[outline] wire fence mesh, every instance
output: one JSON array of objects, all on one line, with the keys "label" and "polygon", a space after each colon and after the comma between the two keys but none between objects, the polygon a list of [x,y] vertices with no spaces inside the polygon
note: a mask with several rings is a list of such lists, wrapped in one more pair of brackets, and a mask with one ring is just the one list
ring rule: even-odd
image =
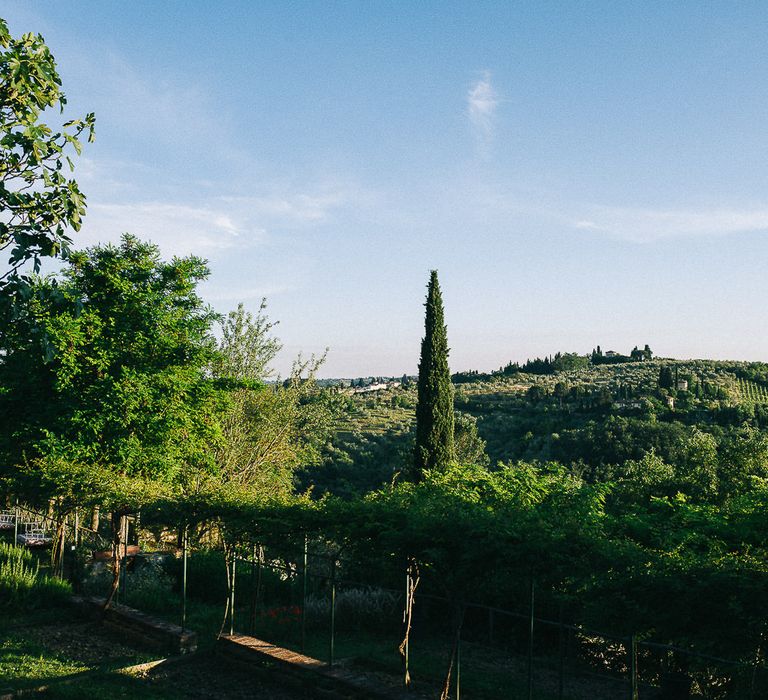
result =
[{"label": "wire fence mesh", "polygon": [[[536,589],[534,580],[523,577],[516,583],[515,609],[450,598],[423,584],[415,591],[411,634],[403,647],[405,606],[408,582],[404,567],[393,563],[368,569],[359,561],[347,560],[327,541],[303,542],[295,537],[281,545],[255,543],[239,548],[229,563],[235,575],[228,578],[222,551],[189,549],[186,537],[182,536],[162,550],[127,557],[118,600],[185,625],[188,601],[208,604],[222,620],[221,630],[250,635],[299,651],[330,664],[350,663],[405,680],[406,668],[416,683],[434,689],[442,686],[451,667],[452,698],[538,698],[542,700],[583,700],[703,698],[707,700],[755,700],[768,697],[768,671],[757,649],[753,661],[724,658],[676,644],[592,630],[574,620],[563,605],[553,607],[551,595]],[[94,592],[108,583],[111,542],[105,534],[72,520],[68,528],[63,571],[77,589]],[[25,522],[52,528],[52,519],[31,509],[20,507],[6,511],[14,517],[3,519],[6,532],[14,518],[14,534]]]}]

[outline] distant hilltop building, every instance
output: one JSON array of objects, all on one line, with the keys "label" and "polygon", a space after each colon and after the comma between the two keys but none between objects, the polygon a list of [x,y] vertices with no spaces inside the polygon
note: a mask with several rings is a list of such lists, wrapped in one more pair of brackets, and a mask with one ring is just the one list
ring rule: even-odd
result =
[{"label": "distant hilltop building", "polygon": [[396,381],[374,383],[364,386],[350,387],[350,393],[354,394],[367,393],[400,387],[401,385],[401,381],[394,380]]},{"label": "distant hilltop building", "polygon": [[629,354],[628,356],[613,350],[608,350],[604,354],[599,345],[592,352],[590,358],[592,364],[613,364],[627,362],[639,362],[648,361],[653,359],[653,353],[649,345],[647,343],[642,350],[636,345]]},{"label": "distant hilltop building", "polygon": [[643,402],[637,399],[633,400],[627,399],[619,399],[621,400],[613,401],[612,408],[619,411],[626,410],[639,410],[643,408]]},{"label": "distant hilltop building", "polygon": [[688,391],[688,381],[684,379],[681,379],[677,381],[677,390],[680,391]]}]

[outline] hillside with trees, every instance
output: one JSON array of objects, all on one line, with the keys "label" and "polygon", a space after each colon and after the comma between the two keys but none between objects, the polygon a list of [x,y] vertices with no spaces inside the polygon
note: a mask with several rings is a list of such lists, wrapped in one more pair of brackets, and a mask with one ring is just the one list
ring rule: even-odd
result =
[{"label": "hillside with trees", "polygon": [[[564,463],[591,480],[610,480],[624,462],[641,458],[651,452],[674,465],[692,448],[691,442],[707,441],[717,454],[728,454],[730,443],[749,431],[762,431],[768,420],[768,388],[765,364],[698,360],[656,359],[642,362],[598,364],[543,374],[517,371],[513,377],[497,375],[485,380],[468,381],[454,374],[456,431],[459,455],[490,464],[519,460]],[[343,402],[333,440],[316,475],[317,485],[334,490],[322,480],[332,474],[371,486],[378,478],[382,484],[406,464],[414,437],[416,395],[414,389],[396,386],[361,395],[337,390]]]},{"label": "hillside with trees", "polygon": [[[0,250],[9,256],[0,279],[0,628],[9,632],[0,647],[0,679],[14,692],[59,692],[86,697],[194,697],[234,693],[222,654],[285,653],[265,669],[282,698],[297,696],[280,669],[311,673],[307,693],[329,697],[331,681],[355,685],[357,696],[410,687],[414,697],[539,697],[548,700],[630,697],[733,699],[768,697],[768,668],[764,661],[768,614],[768,364],[658,358],[646,344],[625,354],[596,348],[589,354],[562,352],[488,372],[449,373],[450,309],[444,306],[437,271],[429,273],[418,377],[318,382],[325,356],[297,356],[288,377],[276,377],[272,365],[280,345],[264,299],[253,314],[241,304],[222,316],[205,303],[200,286],[214,272],[196,255],[165,259],[158,247],[127,233],[117,242],[70,249],[87,207],[77,182],[64,173],[94,127],[93,115],[70,121],[58,132],[41,121],[45,110],[66,104],[55,61],[40,35],[14,38],[0,21]],[[110,637],[107,628],[122,625],[188,644],[199,635],[200,680],[153,685],[145,676],[166,659]],[[76,610],[87,610],[97,622],[75,622]],[[58,264],[42,275],[44,261]]]}]

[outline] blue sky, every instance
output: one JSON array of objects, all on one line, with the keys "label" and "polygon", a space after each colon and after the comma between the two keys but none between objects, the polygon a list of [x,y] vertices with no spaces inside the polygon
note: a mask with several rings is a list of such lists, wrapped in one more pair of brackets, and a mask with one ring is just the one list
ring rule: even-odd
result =
[{"label": "blue sky", "polygon": [[90,207],[79,245],[117,239],[123,230],[158,243],[166,255],[195,253],[209,259],[212,273],[203,295],[221,312],[243,303],[255,310],[264,295],[285,347],[276,367],[285,374],[295,354],[328,351],[325,377],[416,372],[428,270],[438,268],[444,296],[453,370],[484,369],[558,350],[588,352],[594,345],[625,351],[646,343],[663,356],[768,360],[764,305],[768,295],[768,41],[768,3],[561,2],[524,3],[378,2],[5,2],[4,13],[12,32],[41,31],[58,59],[71,114],[97,112],[97,140],[77,163],[77,176]]}]

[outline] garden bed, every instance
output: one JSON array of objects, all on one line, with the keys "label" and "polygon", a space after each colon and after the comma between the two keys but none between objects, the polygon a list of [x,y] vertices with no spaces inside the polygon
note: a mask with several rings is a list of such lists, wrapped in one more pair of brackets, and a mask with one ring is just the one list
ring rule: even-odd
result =
[{"label": "garden bed", "polygon": [[126,635],[139,644],[173,654],[182,654],[194,652],[197,648],[197,634],[193,631],[120,604],[112,603],[109,608],[104,609],[105,599],[97,597],[85,597],[73,596],[72,603],[90,616],[100,618],[105,625]]},{"label": "garden bed", "polygon": [[28,624],[12,629],[5,628],[0,646],[0,698],[30,696],[79,700],[90,697],[130,698],[139,697],[151,700],[174,700],[183,698],[240,699],[258,697],[262,700],[304,700],[314,697],[310,691],[297,692],[282,686],[282,679],[266,673],[262,679],[226,663],[222,659],[206,653],[166,659],[134,648],[97,621],[71,621],[63,610],[60,621]]}]

